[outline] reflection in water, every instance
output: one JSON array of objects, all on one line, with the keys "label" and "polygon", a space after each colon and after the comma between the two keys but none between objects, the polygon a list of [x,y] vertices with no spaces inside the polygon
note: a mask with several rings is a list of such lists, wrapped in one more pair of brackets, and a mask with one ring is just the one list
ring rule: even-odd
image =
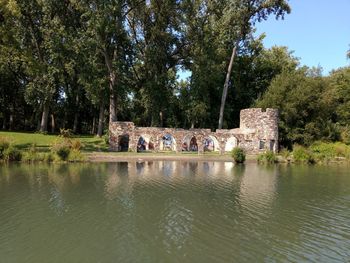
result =
[{"label": "reflection in water", "polygon": [[50,195],[49,204],[50,207],[56,214],[61,216],[64,213],[68,211],[68,209],[65,204],[65,202],[61,193],[58,189],[57,187],[52,187],[50,191]]},{"label": "reflection in water", "polygon": [[47,262],[48,257],[54,262],[228,262],[234,260],[240,262],[266,261],[271,262],[345,262],[350,256],[350,177],[347,167],[289,166],[260,166],[253,164],[235,165],[231,162],[213,162],[139,161],[101,164],[30,165],[16,164],[0,167],[0,245],[1,262]]},{"label": "reflection in water", "polygon": [[186,209],[184,205],[180,201],[176,199],[171,199],[167,201],[165,211],[163,212],[164,216],[161,218],[160,225],[160,232],[164,235],[163,239],[163,243],[167,252],[171,254],[173,250],[181,250],[186,244],[186,242],[190,235],[191,234],[193,218],[192,212],[190,209]]}]

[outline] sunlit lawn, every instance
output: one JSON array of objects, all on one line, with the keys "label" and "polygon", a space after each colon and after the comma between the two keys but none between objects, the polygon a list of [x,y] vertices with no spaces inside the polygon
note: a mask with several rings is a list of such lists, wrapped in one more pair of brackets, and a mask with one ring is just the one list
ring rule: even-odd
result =
[{"label": "sunlit lawn", "polygon": [[[0,131],[0,137],[6,137],[11,140],[15,147],[22,149],[28,149],[31,145],[35,144],[37,148],[41,151],[49,151],[51,146],[59,137],[56,135],[48,135],[37,133],[15,132],[10,132]],[[108,146],[105,142],[103,138],[99,138],[91,135],[81,135],[77,136],[73,136],[74,139],[78,139],[83,143],[82,151],[86,152],[99,151],[108,151]]]}]

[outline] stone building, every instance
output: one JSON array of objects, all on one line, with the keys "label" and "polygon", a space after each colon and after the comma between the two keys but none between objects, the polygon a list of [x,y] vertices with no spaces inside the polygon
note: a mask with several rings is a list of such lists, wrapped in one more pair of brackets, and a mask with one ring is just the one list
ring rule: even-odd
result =
[{"label": "stone building", "polygon": [[214,133],[209,129],[189,129],[146,127],[136,127],[133,122],[112,122],[109,126],[109,139],[110,149],[114,151],[172,151],[176,152],[193,151],[200,153],[207,151],[216,151],[222,154],[229,151],[238,146],[246,150],[247,154],[253,154],[270,150],[276,152],[278,151],[278,110],[269,108],[263,111],[260,107],[241,110],[240,115],[240,127],[235,129],[217,129]]}]

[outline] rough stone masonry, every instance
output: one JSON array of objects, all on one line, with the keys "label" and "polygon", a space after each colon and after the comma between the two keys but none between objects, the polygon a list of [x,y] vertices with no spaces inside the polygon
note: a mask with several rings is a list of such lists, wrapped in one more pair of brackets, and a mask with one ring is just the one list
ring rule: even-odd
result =
[{"label": "rough stone masonry", "polygon": [[278,110],[269,108],[263,110],[260,108],[241,109],[240,116],[240,127],[233,129],[217,129],[214,133],[209,129],[188,129],[145,127],[136,127],[133,122],[112,122],[109,126],[109,141],[110,149],[114,151],[153,151],[157,152],[162,151],[172,151],[176,152],[195,151],[201,153],[208,151],[216,151],[222,154],[230,151],[236,147],[241,147],[249,154],[254,154],[270,150],[274,152],[278,152]]}]

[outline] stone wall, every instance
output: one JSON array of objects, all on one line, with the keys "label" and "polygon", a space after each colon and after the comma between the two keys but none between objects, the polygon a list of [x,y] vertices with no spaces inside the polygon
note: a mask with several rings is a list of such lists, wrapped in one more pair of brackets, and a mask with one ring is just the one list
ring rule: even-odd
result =
[{"label": "stone wall", "polygon": [[[131,122],[112,122],[109,127],[109,135],[110,149],[114,151],[120,151],[124,150],[133,151],[137,151],[139,139],[142,137],[145,140],[146,150],[159,151],[164,151],[164,136],[171,135],[172,139],[171,150],[177,152],[183,151],[184,147],[184,143],[188,143],[194,137],[198,147],[198,152],[201,153],[205,151],[205,142],[209,137],[215,145],[214,148],[222,154],[226,151],[231,151],[233,147],[241,147],[245,149],[247,153],[257,153],[269,150],[278,151],[278,110],[274,109],[267,109],[264,112],[261,108],[244,109],[240,113],[240,127],[235,129],[221,129],[213,132],[209,129],[191,129],[187,130],[183,129],[147,127],[137,127]],[[125,144],[128,140],[128,145]]]}]

